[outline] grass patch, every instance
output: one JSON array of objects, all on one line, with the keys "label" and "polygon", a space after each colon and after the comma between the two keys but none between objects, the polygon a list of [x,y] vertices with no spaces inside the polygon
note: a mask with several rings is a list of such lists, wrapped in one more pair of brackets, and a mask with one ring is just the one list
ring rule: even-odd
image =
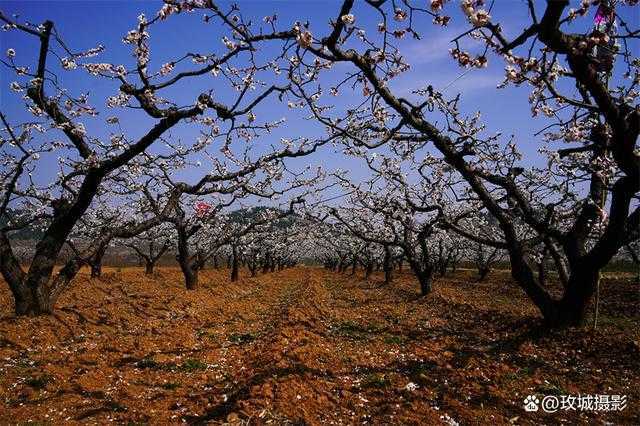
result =
[{"label": "grass patch", "polygon": [[535,370],[531,367],[523,367],[525,368],[521,368],[518,370],[519,371],[506,373],[503,377],[505,381],[513,381],[518,380],[524,377],[531,376]]},{"label": "grass patch", "polygon": [[204,370],[207,368],[207,364],[199,360],[195,359],[188,359],[184,361],[180,367],[181,372],[182,371],[191,372],[197,371]]},{"label": "grass patch", "polygon": [[249,343],[257,339],[257,336],[251,333],[234,333],[229,336],[227,340],[232,343],[239,345]]},{"label": "grass patch", "polygon": [[159,363],[151,358],[145,358],[135,363],[136,367],[140,369],[160,369],[163,365]]},{"label": "grass patch", "polygon": [[545,395],[556,395],[556,396],[569,394],[569,392],[561,385],[557,383],[549,382],[551,383],[546,383],[536,388],[536,392]]},{"label": "grass patch", "polygon": [[394,335],[386,335],[384,338],[384,342],[385,344],[396,345],[400,345],[405,344],[407,340],[404,336]]},{"label": "grass patch", "polygon": [[336,324],[331,327],[331,332],[336,335],[343,337],[349,338],[355,340],[365,340],[369,338],[370,334],[379,333],[379,328],[377,325],[373,324],[362,325],[356,322],[350,321],[345,321]]},{"label": "grass patch", "polygon": [[174,390],[180,387],[182,385],[178,382],[166,382],[168,383],[163,383],[158,386],[166,390]]},{"label": "grass patch", "polygon": [[434,370],[438,365],[434,362],[423,362],[415,361],[411,362],[403,369],[406,375],[413,381],[420,384],[427,384],[429,376],[432,370]]},{"label": "grass patch", "polygon": [[44,375],[38,376],[33,376],[26,379],[25,383],[29,386],[35,389],[41,389],[45,388],[47,384],[53,382],[53,377],[49,375],[45,374]]},{"label": "grass patch", "polygon": [[371,373],[364,377],[361,383],[361,388],[372,388],[383,389],[391,385],[391,381],[387,376],[383,374],[379,374]]}]

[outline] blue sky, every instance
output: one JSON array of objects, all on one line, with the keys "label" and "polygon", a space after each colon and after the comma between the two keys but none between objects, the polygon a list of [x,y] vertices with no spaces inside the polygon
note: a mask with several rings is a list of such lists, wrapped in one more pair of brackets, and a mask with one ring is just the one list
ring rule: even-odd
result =
[{"label": "blue sky", "polygon": [[[424,28],[421,41],[407,39],[400,42],[401,50],[412,67],[410,71],[393,83],[392,88],[398,93],[408,94],[412,89],[430,84],[439,89],[446,88],[446,95],[463,94],[462,106],[465,111],[481,110],[490,131],[501,131],[504,135],[517,134],[519,148],[533,158],[541,139],[532,135],[546,125],[544,120],[531,119],[527,88],[496,89],[496,85],[504,79],[504,62],[493,57],[487,69],[471,71],[460,77],[465,71],[449,57],[450,40],[466,26],[455,0],[448,6],[453,16],[450,26],[444,30],[430,24],[430,18],[423,18],[418,27]],[[122,43],[122,36],[136,25],[138,15],[142,12],[152,17],[162,4],[158,2],[144,1],[95,1],[1,1],[0,6],[6,14],[18,13],[22,20],[38,23],[48,19],[52,20],[68,45],[74,50],[85,50],[102,43],[107,49],[95,62],[132,63],[130,47]],[[220,40],[223,34],[217,26],[203,25],[199,14],[175,17],[153,28],[151,34],[152,68],[190,51],[207,52],[221,52],[225,49]],[[340,5],[337,1],[263,1],[237,1],[244,16],[260,22],[263,16],[277,14],[280,29],[290,28],[295,21],[311,21],[311,31],[318,35],[327,34],[329,19],[335,17]],[[102,120],[111,113],[103,106],[106,97],[115,94],[117,86],[102,79],[88,77],[83,70],[60,74],[62,84],[74,93],[87,92],[103,115],[100,121],[86,123],[89,133],[99,138],[108,137],[110,129],[105,127]],[[321,129],[305,120],[300,112],[288,110],[285,103],[265,102],[255,110],[259,120],[288,117],[287,127],[273,134],[271,138],[321,135]],[[508,35],[514,36],[528,24],[527,8],[521,0],[498,0],[498,6],[492,14],[495,22],[500,22]],[[15,123],[28,118],[22,98],[7,89],[16,76],[2,66],[0,77],[2,86],[0,107]],[[192,102],[200,91],[211,89],[223,99],[233,94],[219,81],[201,79],[162,94],[187,104]],[[13,31],[1,33],[2,55],[9,46],[17,51],[16,61],[32,65],[37,47],[36,40]],[[363,169],[359,162],[337,154],[328,147],[312,157],[297,161],[298,165],[306,163],[321,164],[330,169],[337,167],[351,169],[355,177],[362,175]],[[133,113],[123,121],[123,129],[132,136],[141,136],[152,123],[139,113]],[[359,24],[374,30],[378,19],[363,2],[358,4],[354,12]],[[188,144],[196,138],[197,132],[192,126],[180,125],[171,133],[174,139],[180,138]],[[619,10],[630,22],[638,22],[638,8]],[[578,31],[591,23],[591,16],[573,25],[571,30]],[[203,170],[189,170],[187,179],[202,176]],[[345,107],[350,97],[336,97],[339,106]],[[543,2],[539,2],[539,16],[543,10]],[[269,140],[259,140],[260,144],[268,144]],[[266,50],[265,55],[273,52]]]}]

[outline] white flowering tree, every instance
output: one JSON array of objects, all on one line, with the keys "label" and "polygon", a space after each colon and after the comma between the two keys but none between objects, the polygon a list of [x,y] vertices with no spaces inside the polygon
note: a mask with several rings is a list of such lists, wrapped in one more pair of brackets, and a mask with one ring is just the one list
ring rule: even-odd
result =
[{"label": "white flowering tree", "polygon": [[123,239],[116,242],[120,246],[132,250],[136,255],[145,268],[145,275],[150,275],[154,273],[154,269],[159,260],[175,246],[175,239],[171,228],[166,222],[143,232],[130,239]]},{"label": "white flowering tree", "polygon": [[[85,52],[73,52],[51,20],[36,26],[20,22],[0,12],[4,30],[16,32],[39,42],[39,53],[33,58],[21,57],[19,49],[9,48],[2,63],[17,74],[11,88],[23,98],[34,120],[18,124],[2,113],[2,157],[0,216],[12,218],[0,231],[0,269],[14,296],[16,315],[50,313],[60,293],[75,273],[69,268],[54,273],[54,266],[75,225],[91,205],[99,189],[121,172],[136,177],[151,160],[161,162],[165,156],[162,149],[170,156],[200,153],[212,161],[214,172],[226,167],[216,160],[216,155],[203,152],[220,135],[222,157],[229,158],[234,140],[239,139],[249,142],[280,125],[281,121],[259,123],[254,110],[259,103],[281,99],[290,90],[288,78],[281,68],[296,67],[282,54],[298,43],[300,32],[293,29],[277,32],[270,21],[253,25],[245,20],[234,6],[226,11],[207,1],[167,2],[156,15],[150,18],[141,15],[135,28],[123,37],[123,42],[132,49],[133,61],[129,64],[96,63],[91,60],[105,49],[100,45]],[[149,33],[167,19],[179,19],[177,15],[191,12],[202,13],[203,24],[227,32],[218,46],[190,46],[183,56],[171,59],[159,67],[152,65]],[[117,87],[114,94],[106,100],[106,110],[86,93],[75,94],[61,86],[56,74],[85,72],[104,83],[106,87]],[[45,223],[31,263],[25,271],[12,250],[11,236],[16,230],[35,222]],[[270,158],[302,155],[316,150],[306,141],[281,140]],[[181,125],[191,125],[200,132],[201,137],[187,145],[168,137],[171,130]],[[176,89],[192,93],[196,78],[212,89],[197,93],[187,102],[167,99],[165,93],[176,93]],[[50,181],[43,181],[39,172],[52,164],[43,160],[44,156],[57,158],[59,174]],[[244,164],[251,164],[255,171],[265,164],[245,148],[239,155]],[[122,127],[131,118],[143,128],[140,136],[128,135]],[[275,44],[273,58],[257,54],[264,43]],[[215,185],[219,178],[210,172],[200,185]],[[232,95],[226,97],[213,90],[223,85],[230,87]],[[29,211],[28,217],[8,213]],[[93,134],[94,127],[104,129]]]},{"label": "white flowering tree", "polygon": [[[446,217],[462,214],[453,203],[447,203],[440,185],[436,184],[414,187],[408,184],[399,170],[389,166],[389,160],[383,160],[380,165],[374,164],[374,160],[368,160],[370,167],[380,173],[374,180],[377,184],[355,186],[349,185],[349,190],[352,194],[347,203],[338,208],[329,208],[330,215],[342,224],[348,231],[361,240],[382,246],[384,253],[383,261],[385,273],[390,274],[397,257],[392,254],[394,248],[400,250],[419,282],[422,295],[431,293],[435,273],[439,271],[442,276],[453,261],[459,261],[460,250],[455,233],[451,235],[442,229]],[[380,177],[387,178],[380,182]],[[343,184],[348,185],[346,179]]]},{"label": "white flowering tree", "polygon": [[[354,87],[354,106],[342,115],[313,98],[317,88],[294,81],[294,92],[308,104],[316,118],[350,144],[352,153],[385,145],[401,156],[414,156],[420,162],[426,149],[435,152],[440,163],[427,164],[421,170],[437,172],[443,168],[452,168],[468,187],[460,195],[478,204],[497,221],[501,234],[483,243],[507,248],[513,278],[538,308],[548,325],[558,327],[581,324],[599,283],[600,271],[628,241],[637,238],[639,221],[640,157],[637,147],[640,113],[637,107],[639,62],[634,52],[640,36],[634,22],[625,22],[610,4],[584,1],[580,9],[569,10],[569,0],[549,0],[543,5],[529,0],[521,5],[494,2],[486,9],[483,1],[463,0],[462,9],[470,28],[455,38],[451,53],[461,66],[482,68],[494,56],[506,61],[507,84],[531,85],[533,115],[543,111],[548,143],[542,147],[548,155],[548,167],[534,168],[520,153],[516,139],[503,142],[499,135],[487,135],[480,115],[466,116],[459,109],[460,98],[447,99],[431,87],[416,87],[410,98],[393,91],[389,83],[410,68],[397,43],[406,35],[418,36],[419,15],[430,14],[436,26],[448,24],[447,1],[432,0],[430,10],[410,2],[367,1],[379,20],[377,28],[364,28],[353,12],[354,0],[345,0],[326,35],[310,34],[300,58],[310,73],[328,73],[322,63],[351,65],[345,83],[336,85],[333,90],[344,92]],[[538,279],[534,271],[540,244],[549,252],[564,287],[560,298],[553,297]],[[521,34],[508,35],[490,16],[496,12],[509,13],[515,7],[524,7],[530,18]],[[596,28],[588,21],[581,33],[568,33],[568,23],[596,15]],[[464,46],[469,37],[482,43],[476,54]],[[563,140],[575,146],[556,147],[555,140]],[[620,9],[635,1],[617,2]],[[611,30],[617,17],[619,33]],[[482,239],[466,229],[469,238]],[[318,58],[318,65],[307,57]]]}]

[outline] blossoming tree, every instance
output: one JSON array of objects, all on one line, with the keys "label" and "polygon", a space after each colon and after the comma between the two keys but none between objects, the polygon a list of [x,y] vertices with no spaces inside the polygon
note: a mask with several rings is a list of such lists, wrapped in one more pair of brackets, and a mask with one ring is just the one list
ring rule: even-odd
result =
[{"label": "blossoming tree", "polygon": [[[417,24],[419,14],[430,14],[435,25],[447,25],[450,19],[445,14],[449,1],[432,0],[430,10],[410,2],[366,1],[379,18],[378,28],[363,28],[353,12],[355,1],[345,0],[325,36],[306,30],[300,61],[312,72],[329,72],[305,58],[311,56],[330,63],[350,65],[351,73],[332,90],[344,92],[354,87],[363,94],[342,117],[314,99],[315,86],[294,83],[294,92],[310,106],[316,118],[354,147],[372,149],[385,145],[401,155],[423,156],[425,149],[435,150],[441,163],[427,166],[435,170],[445,167],[455,170],[468,187],[465,197],[475,200],[496,220],[502,234],[483,243],[506,247],[514,280],[537,306],[548,325],[560,327],[581,324],[599,283],[600,271],[627,241],[638,238],[640,215],[637,199],[640,186],[640,158],[637,147],[640,119],[637,103],[640,63],[634,53],[639,30],[618,16],[621,31],[616,34],[608,27],[617,14],[610,4],[604,13],[587,0],[577,10],[569,10],[569,0],[548,0],[544,6],[532,1],[523,2],[530,19],[521,33],[510,36],[490,17],[500,9],[511,11],[515,4],[494,2],[486,9],[483,1],[463,0],[462,9],[470,28],[455,38],[451,53],[461,66],[483,68],[491,55],[507,61],[505,84],[530,85],[533,115],[544,112],[548,143],[542,147],[548,155],[548,168],[534,168],[524,160],[515,139],[503,143],[499,135],[487,135],[480,115],[466,116],[459,109],[460,98],[447,99],[430,86],[414,88],[411,99],[393,91],[391,81],[411,68],[396,43],[406,35],[420,36]],[[536,277],[533,259],[542,243],[553,260],[564,288],[561,298],[554,298]],[[583,33],[568,33],[567,24],[595,13],[605,16],[605,27],[587,24]],[[473,39],[477,54],[464,47],[467,39]],[[575,146],[557,148],[555,140],[563,140]],[[618,2],[618,8],[635,5],[635,1]],[[482,239],[467,231],[467,237]]]}]

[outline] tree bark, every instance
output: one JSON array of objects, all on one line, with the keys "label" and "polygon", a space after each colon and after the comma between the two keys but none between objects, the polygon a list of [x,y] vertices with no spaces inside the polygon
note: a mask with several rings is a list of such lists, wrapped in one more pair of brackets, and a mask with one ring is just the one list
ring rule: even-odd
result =
[{"label": "tree bark", "polygon": [[389,247],[385,245],[384,249],[385,255],[384,253],[383,265],[385,281],[384,280],[385,284],[390,284],[392,281],[393,266],[391,257],[392,257],[391,251]]},{"label": "tree bark", "polygon": [[571,273],[565,293],[561,299],[553,302],[548,310],[550,312],[544,315],[545,324],[554,328],[559,328],[575,326],[582,326],[585,322],[587,311],[597,287],[600,276],[599,270],[592,268],[583,268],[585,269],[575,270]]},{"label": "tree bark", "polygon": [[154,271],[155,261],[150,260],[146,260],[145,263],[145,275],[152,275]]},{"label": "tree bark", "polygon": [[100,260],[91,264],[91,278],[97,278],[101,276],[101,272],[102,264],[101,260]]},{"label": "tree bark", "polygon": [[373,271],[373,261],[369,261],[366,265],[365,274],[365,279],[368,279]]},{"label": "tree bark", "polygon": [[433,273],[433,268],[426,268],[418,273],[417,276],[420,285],[421,295],[426,296],[432,291]]},{"label": "tree bark", "polygon": [[238,280],[239,274],[239,267],[238,250],[236,244],[232,245],[232,258],[231,281],[234,282]]},{"label": "tree bark", "polygon": [[184,226],[180,225],[176,227],[178,237],[177,246],[178,256],[177,254],[177,259],[184,276],[185,281],[185,285],[188,290],[195,290],[198,286],[198,271],[190,255],[188,243],[189,236],[187,230]]},{"label": "tree bark", "polygon": [[478,269],[478,282],[483,282],[491,271],[491,268],[487,266],[480,266]]},{"label": "tree bark", "polygon": [[90,261],[91,273],[91,278],[96,278],[101,276],[102,270],[102,261],[108,247],[109,242],[108,240],[105,244],[101,244],[98,248],[95,253],[92,257]]},{"label": "tree bark", "polygon": [[188,290],[194,290],[198,288],[198,270],[191,265],[187,264],[186,265],[181,263],[181,268],[185,278],[185,285]]}]

